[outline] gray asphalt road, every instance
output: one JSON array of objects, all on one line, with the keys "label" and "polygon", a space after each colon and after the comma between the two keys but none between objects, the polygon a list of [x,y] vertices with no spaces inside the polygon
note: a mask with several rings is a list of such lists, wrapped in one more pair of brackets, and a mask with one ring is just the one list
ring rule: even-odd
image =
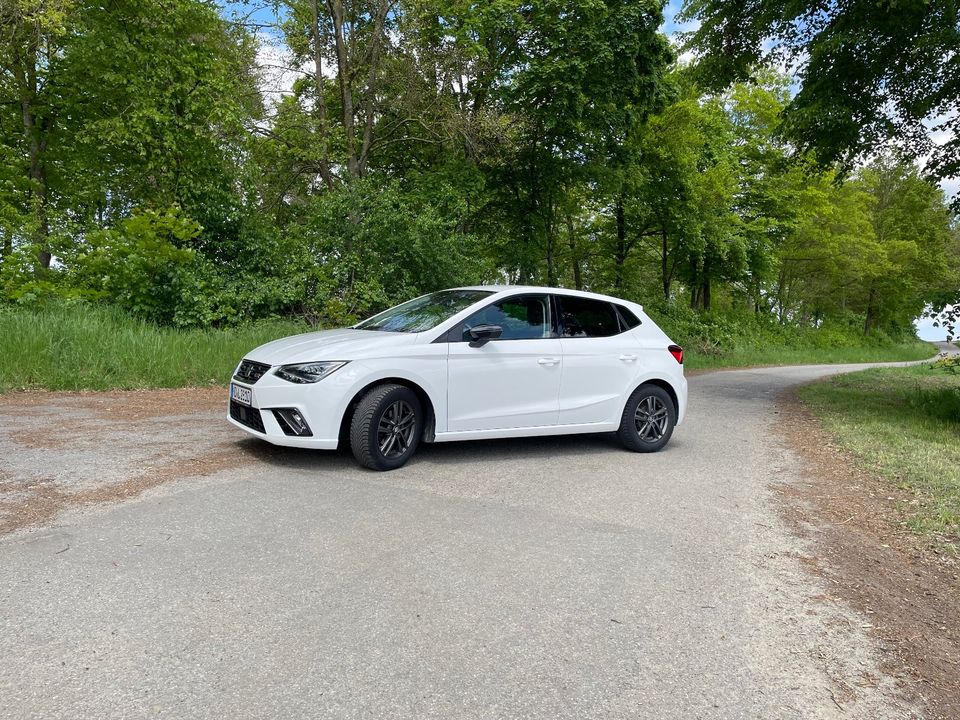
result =
[{"label": "gray asphalt road", "polygon": [[[652,456],[626,453],[607,436],[437,445],[425,448],[410,466],[386,475],[359,470],[346,455],[270,449],[229,430],[225,442],[245,460],[204,478],[186,474],[123,503],[68,510],[47,527],[17,532],[0,539],[0,718],[759,718],[907,718],[913,715],[878,668],[879,652],[853,611],[826,600],[822,581],[805,573],[800,559],[810,550],[781,524],[771,484],[801,480],[803,464],[772,435],[776,396],[786,386],[847,369],[835,366],[721,372],[691,378],[690,416],[664,452]],[[84,448],[114,468],[131,454],[113,442]],[[204,433],[192,430],[180,443],[202,447]],[[3,452],[16,446],[5,423]],[[163,431],[175,438],[179,424],[170,422]]]}]

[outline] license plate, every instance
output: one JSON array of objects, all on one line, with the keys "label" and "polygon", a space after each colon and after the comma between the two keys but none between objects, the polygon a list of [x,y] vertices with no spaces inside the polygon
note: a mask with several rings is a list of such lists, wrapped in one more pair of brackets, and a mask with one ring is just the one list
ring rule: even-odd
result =
[{"label": "license plate", "polygon": [[252,404],[252,390],[235,384],[231,384],[231,398],[237,402],[249,406]]}]

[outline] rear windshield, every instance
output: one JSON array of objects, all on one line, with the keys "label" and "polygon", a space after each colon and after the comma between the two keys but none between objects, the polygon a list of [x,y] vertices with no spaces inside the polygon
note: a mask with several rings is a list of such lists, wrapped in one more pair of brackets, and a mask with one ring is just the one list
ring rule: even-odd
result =
[{"label": "rear windshield", "polygon": [[423,332],[431,329],[463,310],[494,293],[493,291],[475,290],[446,290],[423,296],[396,306],[357,324],[354,328],[366,330],[394,332]]}]

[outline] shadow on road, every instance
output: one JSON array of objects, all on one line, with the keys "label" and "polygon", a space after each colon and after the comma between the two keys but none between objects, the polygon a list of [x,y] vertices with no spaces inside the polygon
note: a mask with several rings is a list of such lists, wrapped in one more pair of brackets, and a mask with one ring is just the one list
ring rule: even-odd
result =
[{"label": "shadow on road", "polygon": [[[627,452],[612,433],[582,435],[503,439],[421,444],[410,463],[428,462],[435,465],[449,465],[491,462],[501,462],[507,459],[539,459],[548,460],[567,457],[571,459],[588,455],[601,455]],[[308,470],[339,471],[352,470],[361,471],[349,450],[344,448],[333,451],[313,450],[275,446],[255,438],[243,438],[236,441],[236,446],[261,461],[277,467]]]}]

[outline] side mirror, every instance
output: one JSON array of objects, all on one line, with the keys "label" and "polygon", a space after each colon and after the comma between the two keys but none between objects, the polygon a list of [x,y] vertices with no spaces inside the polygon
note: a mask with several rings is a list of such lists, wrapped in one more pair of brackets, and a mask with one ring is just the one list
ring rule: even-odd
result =
[{"label": "side mirror", "polygon": [[484,324],[473,327],[469,331],[470,339],[469,346],[475,348],[481,347],[491,340],[500,338],[502,334],[502,327],[495,325]]}]

